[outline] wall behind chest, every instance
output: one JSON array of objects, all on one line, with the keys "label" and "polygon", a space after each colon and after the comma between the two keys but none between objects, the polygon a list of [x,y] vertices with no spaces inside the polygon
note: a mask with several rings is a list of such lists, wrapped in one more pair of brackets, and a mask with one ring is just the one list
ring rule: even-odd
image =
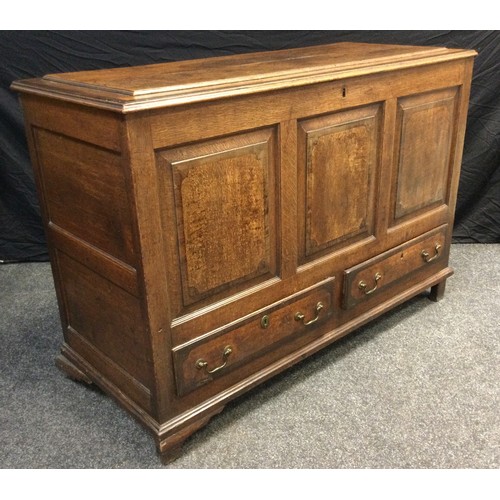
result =
[{"label": "wall behind chest", "polygon": [[498,101],[495,97],[500,91],[500,67],[497,63],[500,46],[499,31],[413,31],[409,32],[361,31],[258,31],[104,31],[24,31],[0,33],[0,124],[0,172],[2,180],[0,184],[0,260],[46,260],[48,256],[24,133],[23,122],[17,96],[8,89],[13,80],[50,73],[133,65],[263,50],[270,50],[343,41],[429,45],[470,48],[478,49],[479,55],[476,60],[461,180],[458,198],[454,241],[475,242],[494,242],[500,239],[499,215],[496,207],[498,170],[498,130],[493,119],[498,110]]}]

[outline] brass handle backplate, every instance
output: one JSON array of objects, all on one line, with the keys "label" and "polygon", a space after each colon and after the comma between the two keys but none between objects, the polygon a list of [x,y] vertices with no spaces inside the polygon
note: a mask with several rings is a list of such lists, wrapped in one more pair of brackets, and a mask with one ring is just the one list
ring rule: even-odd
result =
[{"label": "brass handle backplate", "polygon": [[378,285],[378,281],[382,278],[382,274],[378,272],[377,272],[374,277],[375,285],[374,287],[368,290],[366,289],[368,285],[365,281],[361,280],[358,284],[358,289],[363,290],[365,295],[367,295],[371,294],[377,290]]},{"label": "brass handle backplate", "polygon": [[324,306],[322,302],[318,302],[316,305],[315,310],[315,317],[312,319],[308,321],[303,321],[305,320],[305,316],[302,312],[297,312],[294,317],[296,321],[302,321],[305,326],[306,326],[310,325],[314,323],[319,319],[319,315]]},{"label": "brass handle backplate", "polygon": [[423,259],[426,263],[429,263],[433,261],[439,257],[440,253],[441,245],[437,243],[434,248],[435,252],[434,256],[430,257],[429,252],[425,251],[427,250],[422,250],[421,255]]},{"label": "brass handle backplate", "polygon": [[232,352],[232,347],[227,345],[224,349],[222,356],[223,364],[212,369],[213,370],[208,370],[208,362],[203,359],[196,360],[196,368],[202,370],[200,369],[204,369],[208,374],[213,374],[224,368],[227,364],[228,358]]}]

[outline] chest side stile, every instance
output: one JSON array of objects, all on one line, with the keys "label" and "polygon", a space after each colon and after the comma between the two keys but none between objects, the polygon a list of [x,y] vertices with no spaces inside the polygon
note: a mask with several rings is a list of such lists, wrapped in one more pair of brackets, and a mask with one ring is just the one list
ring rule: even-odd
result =
[{"label": "chest side stile", "polygon": [[169,396],[172,390],[168,383],[170,379],[169,375],[171,368],[169,364],[170,339],[169,330],[170,326],[169,315],[165,299],[167,292],[163,237],[159,221],[157,178],[148,117],[143,113],[125,115],[122,124],[121,138],[124,152],[123,160],[127,173],[127,179],[134,219],[134,242],[140,258],[139,275],[139,285],[141,296],[142,313],[149,337],[154,384],[152,403],[156,420],[153,424],[159,433],[159,423],[167,418],[171,402]]},{"label": "chest side stile", "polygon": [[[20,101],[24,116],[25,130],[31,162],[38,198],[47,244],[56,295],[58,303],[58,309],[62,330],[64,334],[68,324],[67,307],[61,285],[61,280],[57,257],[57,253],[48,229],[50,220],[40,163],[38,157],[33,127],[36,122],[35,115],[36,115],[38,106],[36,100],[29,95],[21,97]],[[65,357],[59,355],[56,359],[56,363],[65,365],[68,373],[73,373],[75,378],[91,383],[91,380],[78,368],[69,362]]]},{"label": "chest side stile", "polygon": [[170,308],[167,266],[176,266],[176,260],[167,249],[166,239],[172,238],[174,230],[174,222],[170,221],[168,231],[163,229],[160,213],[161,178],[151,137],[150,120],[147,112],[127,114],[123,122],[122,136],[124,151],[124,164],[127,168],[132,209],[134,216],[134,235],[137,252],[140,258],[138,273],[143,318],[149,335],[153,376],[152,399],[153,419],[146,418],[146,422],[154,432],[159,452],[169,456],[177,454],[180,446],[187,436],[203,425],[216,413],[222,410],[223,406],[208,408],[196,408],[193,412],[183,404],[176,395],[171,353],[173,345],[170,331],[172,318]]}]

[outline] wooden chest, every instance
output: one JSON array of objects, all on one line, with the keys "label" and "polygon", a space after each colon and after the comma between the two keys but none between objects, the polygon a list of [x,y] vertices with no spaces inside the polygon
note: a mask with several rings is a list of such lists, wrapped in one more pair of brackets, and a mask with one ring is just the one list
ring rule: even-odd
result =
[{"label": "wooden chest", "polygon": [[164,461],[175,457],[185,439],[224,407],[225,403],[393,307],[428,289],[434,301],[443,295],[446,279],[452,274],[448,260],[470,88],[474,51],[429,47],[342,43],[298,49],[124,68],[53,75],[13,83],[21,95],[29,144],[48,240],[64,336],[58,365],[74,378],[97,384],[151,430]]}]

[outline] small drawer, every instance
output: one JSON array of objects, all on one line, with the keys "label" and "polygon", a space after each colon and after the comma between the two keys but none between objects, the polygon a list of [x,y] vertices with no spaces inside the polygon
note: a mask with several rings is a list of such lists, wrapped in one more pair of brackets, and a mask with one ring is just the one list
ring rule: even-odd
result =
[{"label": "small drawer", "polygon": [[344,273],[344,291],[342,307],[348,309],[363,301],[376,296],[389,286],[418,270],[442,261],[444,255],[446,235],[446,225],[436,230],[432,231],[416,239],[405,243],[367,261],[348,269]]},{"label": "small drawer", "polygon": [[228,325],[208,333],[195,341],[174,348],[173,354],[177,391],[179,395],[183,395],[221,375],[225,374],[253,359],[281,341],[306,330],[314,329],[316,325],[323,323],[332,314],[333,278],[329,278],[313,288],[303,291]]}]

